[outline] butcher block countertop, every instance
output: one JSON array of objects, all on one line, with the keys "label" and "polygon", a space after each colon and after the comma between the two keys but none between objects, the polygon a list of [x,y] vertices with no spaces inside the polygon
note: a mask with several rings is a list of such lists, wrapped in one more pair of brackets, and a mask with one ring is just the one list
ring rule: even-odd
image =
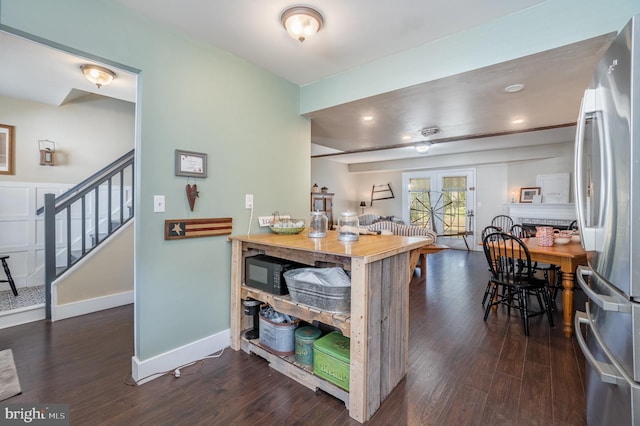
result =
[{"label": "butcher block countertop", "polygon": [[280,247],[313,252],[364,259],[365,264],[400,253],[406,252],[427,245],[427,239],[419,237],[407,237],[391,235],[360,235],[359,241],[347,242],[338,240],[338,231],[329,231],[326,238],[309,238],[306,230],[298,234],[285,235],[270,233],[230,236],[229,240],[237,240],[250,243],[263,244],[275,247]]}]

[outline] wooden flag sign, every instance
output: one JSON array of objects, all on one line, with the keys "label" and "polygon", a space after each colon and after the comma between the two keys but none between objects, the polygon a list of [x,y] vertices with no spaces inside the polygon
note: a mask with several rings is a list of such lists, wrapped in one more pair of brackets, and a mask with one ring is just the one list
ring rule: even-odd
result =
[{"label": "wooden flag sign", "polygon": [[165,240],[189,238],[231,234],[232,230],[232,218],[207,218],[203,219],[179,219],[165,220]]}]

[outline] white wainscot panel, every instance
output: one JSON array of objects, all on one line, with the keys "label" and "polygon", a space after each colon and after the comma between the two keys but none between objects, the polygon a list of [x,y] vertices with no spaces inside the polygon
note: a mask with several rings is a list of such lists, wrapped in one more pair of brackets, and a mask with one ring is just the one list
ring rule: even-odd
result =
[{"label": "white wainscot panel", "polygon": [[3,200],[0,204],[0,218],[6,217],[10,218],[21,217],[27,217],[30,215],[29,208],[29,201],[31,188],[25,187],[0,186],[0,200]]},{"label": "white wainscot panel", "polygon": [[0,240],[0,247],[26,247],[29,243],[29,229],[30,221],[17,221],[0,221],[0,234],[2,237]]},{"label": "white wainscot panel", "polygon": [[42,217],[39,217],[35,222],[35,233],[34,244],[39,247],[44,246],[44,221]]},{"label": "white wainscot panel", "polygon": [[29,276],[27,283],[27,285],[40,285],[44,284],[45,280],[44,265],[44,250],[40,249],[36,249],[33,255],[34,259],[32,260],[33,264],[31,268],[32,271]]},{"label": "white wainscot panel", "polygon": [[[56,219],[56,245],[62,245],[66,240],[67,224],[66,220],[66,216],[62,215],[58,215]],[[35,236],[34,243],[39,247],[44,245],[44,220],[40,218],[35,222]]]}]

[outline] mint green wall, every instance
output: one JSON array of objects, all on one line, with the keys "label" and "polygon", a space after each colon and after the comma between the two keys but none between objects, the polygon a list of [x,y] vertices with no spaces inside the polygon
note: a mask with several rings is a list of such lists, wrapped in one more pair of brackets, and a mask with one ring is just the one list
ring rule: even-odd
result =
[{"label": "mint green wall", "polygon": [[[255,194],[256,215],[268,215],[275,210],[286,211],[295,216],[306,218],[308,214],[310,163],[310,125],[299,113],[299,88],[237,57],[184,37],[125,11],[117,2],[97,0],[1,0],[0,5],[0,25],[7,30],[13,28],[55,43],[140,70],[137,118],[136,164],[137,168],[135,238],[136,356],[144,360],[229,328],[230,244],[224,236],[165,241],[163,227],[165,219],[220,217],[233,217],[235,234],[248,232],[250,212],[244,209],[244,193]],[[175,148],[208,153],[208,178],[196,181],[174,176],[174,152]],[[185,193],[186,183],[197,183],[200,194],[193,213],[189,209]],[[152,213],[153,194],[166,195],[166,213]],[[252,232],[260,232],[254,219]]]},{"label": "mint green wall", "polygon": [[307,113],[347,102],[449,76],[551,49],[621,29],[633,15],[640,13],[640,0],[548,0],[530,8],[494,21],[370,63],[301,88],[301,113]]}]

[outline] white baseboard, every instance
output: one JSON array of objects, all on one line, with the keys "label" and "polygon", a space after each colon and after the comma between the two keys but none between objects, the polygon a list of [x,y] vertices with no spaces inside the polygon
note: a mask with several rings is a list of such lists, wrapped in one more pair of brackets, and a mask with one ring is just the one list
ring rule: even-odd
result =
[{"label": "white baseboard", "polygon": [[31,322],[43,320],[45,319],[45,311],[44,304],[41,304],[7,311],[0,313],[0,329],[11,327]]},{"label": "white baseboard", "polygon": [[55,290],[52,290],[52,321],[56,321],[108,309],[133,303],[134,301],[134,291],[128,291],[106,296],[80,301],[62,305],[57,305],[56,294]]},{"label": "white baseboard", "polygon": [[166,372],[171,371],[186,364],[202,359],[227,347],[230,346],[230,328],[215,334],[155,356],[145,360],[139,360],[137,356],[132,356],[132,377],[139,385],[147,382],[159,377]]}]

